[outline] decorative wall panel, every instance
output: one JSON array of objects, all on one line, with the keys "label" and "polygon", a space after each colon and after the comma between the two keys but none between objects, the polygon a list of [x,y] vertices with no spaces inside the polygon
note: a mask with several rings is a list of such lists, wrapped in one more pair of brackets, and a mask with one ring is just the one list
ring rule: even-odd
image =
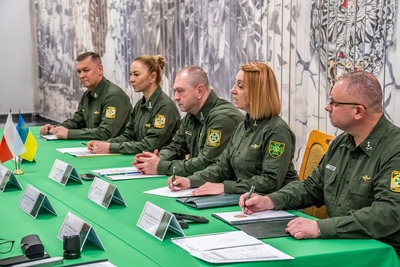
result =
[{"label": "decorative wall panel", "polygon": [[328,1],[270,0],[195,0],[191,1],[177,0],[74,0],[34,0],[40,82],[40,114],[60,121],[72,115],[84,90],[81,86],[75,72],[75,59],[78,54],[87,51],[95,51],[102,55],[106,77],[121,86],[131,97],[133,104],[142,96],[133,92],[129,84],[129,66],[133,59],[142,54],[162,54],[166,59],[162,87],[165,92],[172,96],[172,87],[176,72],[181,68],[190,64],[201,65],[208,74],[212,86],[220,97],[231,99],[230,92],[236,74],[242,63],[249,61],[266,61],[274,70],[280,86],[283,107],[282,116],[290,125],[297,137],[296,165],[299,166],[309,132],[315,128],[333,134],[339,134],[338,130],[331,126],[325,110],[330,88],[336,77],[346,71],[364,69],[373,72],[383,85],[385,114],[399,126],[400,78],[400,61],[398,63],[400,42],[398,25],[399,13],[396,0],[332,0]]}]

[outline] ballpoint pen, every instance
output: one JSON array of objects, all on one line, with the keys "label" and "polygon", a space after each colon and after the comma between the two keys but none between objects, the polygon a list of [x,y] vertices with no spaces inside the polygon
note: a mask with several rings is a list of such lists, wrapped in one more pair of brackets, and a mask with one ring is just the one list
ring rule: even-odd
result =
[{"label": "ballpoint pen", "polygon": [[[252,185],[248,194],[246,198],[246,201],[245,202],[250,199],[251,196],[255,189],[254,185]],[[244,202],[244,207],[246,207],[245,203]]]},{"label": "ballpoint pen", "polygon": [[176,179],[175,178],[176,174],[176,170],[175,167],[173,167],[172,172],[172,183],[174,183]]},{"label": "ballpoint pen", "polygon": [[83,142],[81,142],[82,145],[87,146],[87,143]]}]

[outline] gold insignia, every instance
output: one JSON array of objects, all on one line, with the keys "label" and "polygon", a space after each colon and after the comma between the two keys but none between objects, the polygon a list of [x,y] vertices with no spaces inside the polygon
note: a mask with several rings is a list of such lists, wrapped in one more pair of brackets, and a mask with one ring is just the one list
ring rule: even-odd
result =
[{"label": "gold insignia", "polygon": [[148,128],[152,127],[151,126],[151,124],[149,123],[144,125]]},{"label": "gold insignia", "polygon": [[109,105],[106,109],[105,116],[105,118],[110,119],[114,119],[116,115],[116,107],[110,106]]},{"label": "gold insignia", "polygon": [[365,175],[361,177],[363,178],[362,179],[366,182],[372,179],[370,178],[372,177],[367,176],[369,175]]},{"label": "gold insignia", "polygon": [[254,149],[258,149],[260,146],[261,145],[253,144],[250,146]]},{"label": "gold insignia", "polygon": [[164,115],[157,114],[155,118],[154,125],[155,128],[163,129],[165,127],[165,123],[166,119]]},{"label": "gold insignia", "polygon": [[275,141],[270,141],[269,146],[269,153],[272,158],[279,158],[284,152],[285,147],[285,143],[283,143]]},{"label": "gold insignia", "polygon": [[97,115],[101,112],[98,111],[95,111],[94,114]]},{"label": "gold insignia", "polygon": [[216,130],[210,129],[209,128],[207,138],[206,145],[212,147],[218,147],[220,144],[221,139],[222,135],[222,132],[220,130]]},{"label": "gold insignia", "polygon": [[394,171],[391,173],[390,186],[390,190],[394,192],[400,192],[400,171]]}]

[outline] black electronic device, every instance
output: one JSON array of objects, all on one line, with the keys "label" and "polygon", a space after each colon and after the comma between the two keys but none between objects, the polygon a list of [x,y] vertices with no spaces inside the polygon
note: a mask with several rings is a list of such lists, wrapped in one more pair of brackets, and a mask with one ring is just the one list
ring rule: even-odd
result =
[{"label": "black electronic device", "polygon": [[43,257],[44,253],[44,247],[38,235],[34,234],[23,237],[21,240],[21,247],[23,251],[25,256],[31,259],[36,258]]},{"label": "black electronic device", "polygon": [[178,221],[181,220],[188,220],[195,223],[207,223],[210,221],[207,218],[200,216],[186,214],[176,213],[173,212],[172,214],[175,216]]},{"label": "black electronic device", "polygon": [[80,258],[80,236],[78,235],[66,235],[68,236],[63,236],[63,243],[64,255],[64,259],[75,259]]},{"label": "black electronic device", "polygon": [[86,174],[81,174],[79,175],[82,180],[89,181],[91,181],[97,176],[91,173],[84,173]]}]

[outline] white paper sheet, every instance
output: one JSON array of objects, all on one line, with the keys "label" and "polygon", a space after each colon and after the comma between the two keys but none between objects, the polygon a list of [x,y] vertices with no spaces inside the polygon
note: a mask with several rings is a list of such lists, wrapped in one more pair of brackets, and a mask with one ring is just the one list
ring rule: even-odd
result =
[{"label": "white paper sheet", "polygon": [[171,241],[187,251],[193,256],[211,263],[226,263],[243,262],[260,261],[283,260],[293,259],[294,258],[280,251],[241,231],[234,231],[230,232],[187,237],[181,238],[172,238]]},{"label": "white paper sheet", "polygon": [[172,191],[166,186],[167,187],[163,187],[150,190],[144,192],[144,193],[162,196],[171,197],[176,197],[176,198],[180,197],[191,196],[192,191],[196,188],[187,189],[178,191]]}]

